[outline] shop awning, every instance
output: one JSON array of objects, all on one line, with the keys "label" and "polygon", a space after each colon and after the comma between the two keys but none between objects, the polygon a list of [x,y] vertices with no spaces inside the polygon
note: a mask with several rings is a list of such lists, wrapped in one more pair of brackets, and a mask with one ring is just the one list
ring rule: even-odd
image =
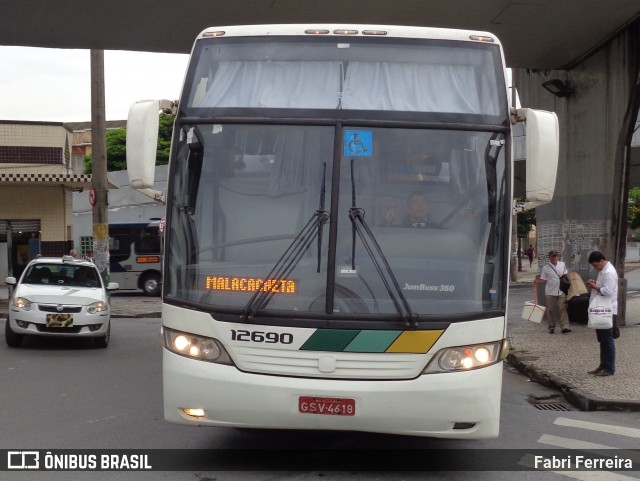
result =
[{"label": "shop awning", "polygon": [[[70,174],[34,173],[0,173],[0,185],[12,185],[14,186],[18,184],[32,186],[62,186],[72,189],[79,189],[90,188],[92,185],[92,176],[87,174],[80,175]],[[108,178],[108,189],[119,189],[118,185]]]}]

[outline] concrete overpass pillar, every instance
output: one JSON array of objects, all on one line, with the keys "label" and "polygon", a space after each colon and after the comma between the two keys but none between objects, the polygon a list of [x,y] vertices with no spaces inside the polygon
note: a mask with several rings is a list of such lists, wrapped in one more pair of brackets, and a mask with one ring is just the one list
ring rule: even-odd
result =
[{"label": "concrete overpass pillar", "polygon": [[[554,111],[558,114],[560,125],[560,151],[559,168],[554,199],[551,203],[536,210],[539,261],[539,267],[547,264],[546,253],[553,248],[562,252],[567,267],[580,273],[584,280],[596,276],[586,259],[592,250],[601,250],[614,265],[622,278],[625,268],[627,195],[629,172],[629,146],[640,103],[640,22],[636,22],[568,70],[541,71],[528,69],[514,70],[514,78],[523,106]],[[544,82],[555,78],[563,80],[574,92],[567,97],[556,97],[540,85]],[[620,289],[620,318],[624,322],[626,293]]]}]

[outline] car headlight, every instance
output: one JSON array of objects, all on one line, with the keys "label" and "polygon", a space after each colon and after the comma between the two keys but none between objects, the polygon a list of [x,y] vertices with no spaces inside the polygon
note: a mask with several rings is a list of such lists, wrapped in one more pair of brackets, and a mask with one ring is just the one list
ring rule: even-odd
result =
[{"label": "car headlight", "polygon": [[423,371],[424,374],[444,372],[467,371],[484,367],[494,364],[500,360],[502,341],[487,343],[445,348],[437,352]]},{"label": "car headlight", "polygon": [[107,304],[101,301],[97,301],[99,302],[92,303],[88,308],[88,313],[93,314],[106,311],[107,309]]},{"label": "car headlight", "polygon": [[178,331],[164,327],[164,346],[170,351],[180,355],[194,359],[216,363],[220,364],[233,365],[233,362],[225,349],[221,343],[215,339]]},{"label": "car headlight", "polygon": [[19,297],[15,299],[14,304],[15,307],[22,309],[26,311],[30,311],[32,308],[32,303],[31,301],[27,299],[22,297]]}]

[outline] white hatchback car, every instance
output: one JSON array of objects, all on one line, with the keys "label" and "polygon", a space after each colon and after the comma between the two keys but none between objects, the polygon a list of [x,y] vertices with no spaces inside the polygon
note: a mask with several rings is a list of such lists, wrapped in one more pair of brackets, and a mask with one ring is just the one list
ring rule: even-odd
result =
[{"label": "white hatchback car", "polygon": [[6,324],[6,341],[9,347],[19,347],[25,335],[65,337],[92,337],[96,347],[106,348],[109,344],[110,332],[110,304],[108,292],[119,288],[118,283],[110,283],[105,287],[97,267],[91,262],[73,259],[70,255],[59,258],[37,258],[30,262],[18,282],[14,276],[6,278],[6,284],[14,286],[9,305],[9,318]]}]

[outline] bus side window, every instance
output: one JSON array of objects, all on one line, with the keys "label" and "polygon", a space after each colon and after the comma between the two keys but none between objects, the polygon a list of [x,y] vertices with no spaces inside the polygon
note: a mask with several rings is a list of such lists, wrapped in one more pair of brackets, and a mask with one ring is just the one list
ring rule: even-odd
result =
[{"label": "bus side window", "polygon": [[110,256],[111,260],[116,262],[121,261],[128,259],[130,252],[130,240],[128,235],[116,234],[114,235],[112,234],[109,239],[109,246]]},{"label": "bus side window", "polygon": [[160,238],[158,228],[149,228],[140,231],[138,236],[135,238],[134,247],[136,254],[160,254]]}]

